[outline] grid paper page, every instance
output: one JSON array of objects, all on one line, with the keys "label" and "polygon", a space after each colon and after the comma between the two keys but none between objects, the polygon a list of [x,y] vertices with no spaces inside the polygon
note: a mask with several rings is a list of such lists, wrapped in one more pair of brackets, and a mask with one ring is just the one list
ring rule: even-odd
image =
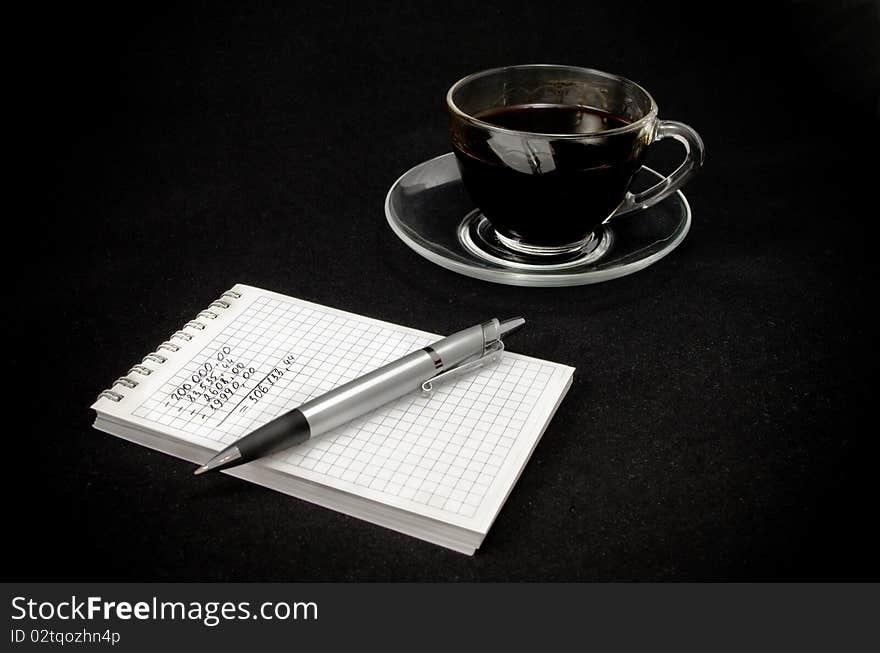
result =
[{"label": "grid paper page", "polygon": [[[555,406],[572,368],[508,353],[496,364],[437,388],[430,398],[414,392],[333,431],[271,457],[268,464],[287,473],[465,527],[487,529],[546,424],[547,401]],[[246,289],[240,301],[247,305],[209,340],[192,342],[191,356],[158,387],[132,409],[131,417],[148,428],[220,449],[273,418],[314,397],[436,340],[435,336],[245,286],[235,286]]]}]

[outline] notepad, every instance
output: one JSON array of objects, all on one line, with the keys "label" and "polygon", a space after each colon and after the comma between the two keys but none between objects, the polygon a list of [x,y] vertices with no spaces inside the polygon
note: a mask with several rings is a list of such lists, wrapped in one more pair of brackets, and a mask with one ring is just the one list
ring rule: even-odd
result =
[{"label": "notepad", "polygon": [[[416,391],[323,435],[269,457],[224,472],[310,502],[470,555],[479,547],[567,391],[574,371],[571,367],[505,351],[500,361],[438,388],[428,397]],[[219,450],[277,416],[344,383],[437,340],[437,335],[361,316],[239,283],[223,294],[105,390],[94,404],[95,428],[200,465]]]}]

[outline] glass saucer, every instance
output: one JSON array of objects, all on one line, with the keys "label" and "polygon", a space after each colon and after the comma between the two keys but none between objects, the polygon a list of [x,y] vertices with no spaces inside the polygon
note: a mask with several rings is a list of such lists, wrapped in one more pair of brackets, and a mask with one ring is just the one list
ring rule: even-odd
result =
[{"label": "glass saucer", "polygon": [[[567,258],[537,259],[516,255],[499,242],[488,222],[475,207],[462,183],[453,153],[448,153],[419,164],[406,172],[392,185],[386,197],[385,212],[389,225],[401,240],[421,256],[447,269],[469,276],[493,282],[521,286],[569,286],[596,283],[627,275],[649,266],[673,250],[685,237],[691,225],[691,211],[685,196],[679,191],[652,207],[611,219],[597,230],[583,249]],[[634,179],[633,190],[645,189],[665,176],[643,166]]]}]

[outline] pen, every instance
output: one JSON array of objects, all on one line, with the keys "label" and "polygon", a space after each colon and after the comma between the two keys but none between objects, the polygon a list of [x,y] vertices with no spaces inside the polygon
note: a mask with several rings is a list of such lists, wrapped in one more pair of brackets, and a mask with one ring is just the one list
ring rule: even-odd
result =
[{"label": "pen", "polygon": [[419,388],[425,393],[430,393],[437,382],[467,373],[497,359],[505,349],[501,338],[520,328],[526,322],[522,317],[500,321],[495,318],[451,335],[342,385],[285,413],[241,438],[218,453],[206,463],[195,470],[195,474],[230,468],[288,448],[325,433],[362,415]]}]

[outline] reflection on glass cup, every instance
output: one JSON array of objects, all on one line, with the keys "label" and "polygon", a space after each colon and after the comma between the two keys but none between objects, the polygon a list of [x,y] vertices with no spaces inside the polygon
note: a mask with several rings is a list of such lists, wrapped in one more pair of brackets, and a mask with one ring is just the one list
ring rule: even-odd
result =
[{"label": "reflection on glass cup", "polygon": [[[501,244],[523,255],[556,256],[577,253],[591,240],[592,232],[607,219],[657,203],[681,187],[702,164],[705,155],[702,141],[695,131],[683,123],[658,119],[658,107],[648,92],[630,80],[599,71],[571,66],[535,64],[499,68],[476,73],[457,81],[447,92],[447,105],[451,118],[452,144],[464,185],[479,209],[491,223]],[[679,141],[685,148],[685,160],[674,172],[647,190],[637,193],[628,192],[630,184],[652,142],[669,137]]]}]

